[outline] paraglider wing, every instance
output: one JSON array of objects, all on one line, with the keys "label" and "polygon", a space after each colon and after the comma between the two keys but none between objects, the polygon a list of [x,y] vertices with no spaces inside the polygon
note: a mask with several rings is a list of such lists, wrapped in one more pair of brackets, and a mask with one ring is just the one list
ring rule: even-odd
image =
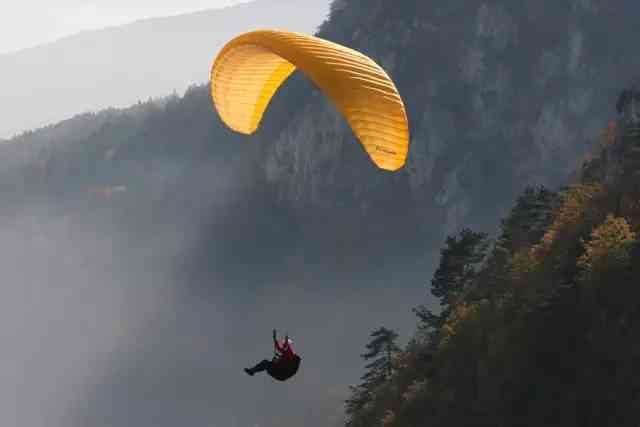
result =
[{"label": "paraglider wing", "polygon": [[264,113],[272,97],[285,80],[298,68],[322,91],[331,99],[342,114],[374,163],[382,169],[394,171],[402,167],[406,161],[409,139],[408,122],[403,102],[394,84],[384,70],[370,58],[350,48],[316,37],[298,33],[270,30],[261,30],[243,34],[232,40],[221,50],[214,62],[211,71],[211,89],[214,105],[225,124],[237,132],[251,134],[258,128]]}]

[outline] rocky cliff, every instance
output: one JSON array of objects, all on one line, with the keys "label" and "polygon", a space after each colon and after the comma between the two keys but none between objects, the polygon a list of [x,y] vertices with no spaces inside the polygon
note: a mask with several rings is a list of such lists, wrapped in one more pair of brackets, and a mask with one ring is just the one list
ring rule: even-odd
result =
[{"label": "rocky cliff", "polygon": [[[274,188],[281,201],[298,210],[326,211],[348,206],[358,222],[372,224],[368,229],[407,227],[401,213],[410,211],[423,220],[432,233],[423,237],[439,239],[467,224],[489,230],[523,186],[533,183],[555,186],[563,183],[611,115],[608,107],[640,66],[640,58],[635,52],[633,21],[640,11],[640,4],[631,1],[611,2],[595,0],[519,2],[475,0],[431,1],[337,0],[332,6],[330,19],[321,27],[319,35],[366,52],[389,71],[405,100],[411,124],[411,146],[407,167],[395,176],[378,170],[372,166],[331,103],[314,89],[309,96],[301,95],[304,84],[302,77],[282,88],[284,94],[273,104],[294,105],[296,110],[288,110],[283,128],[265,132],[259,143],[267,146],[262,165],[264,181]],[[274,110],[287,108],[275,105]]]}]

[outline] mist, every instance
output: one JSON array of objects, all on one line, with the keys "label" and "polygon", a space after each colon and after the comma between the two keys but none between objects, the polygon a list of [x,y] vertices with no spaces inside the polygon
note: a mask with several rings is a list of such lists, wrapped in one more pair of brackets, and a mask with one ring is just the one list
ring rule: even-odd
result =
[{"label": "mist", "polygon": [[[84,193],[70,192],[61,197],[25,197],[20,208],[0,220],[0,251],[5,279],[2,311],[3,356],[0,362],[2,410],[9,425],[61,426],[290,425],[340,425],[349,385],[359,381],[363,364],[360,355],[371,331],[382,324],[397,329],[406,343],[416,322],[410,309],[424,298],[424,270],[391,263],[376,270],[338,271],[333,263],[307,259],[298,251],[300,243],[313,247],[313,242],[270,241],[262,239],[260,230],[240,243],[214,231],[245,227],[241,206],[252,189],[241,159],[233,161],[219,159],[192,167],[185,181],[175,178],[182,165],[170,158],[153,162],[153,191],[133,195],[130,189],[108,200],[87,200]],[[300,373],[285,384],[276,382],[265,375],[247,376],[242,369],[272,356],[271,329],[290,334],[303,361]],[[204,256],[215,268],[203,274],[195,274],[193,260]],[[253,262],[254,257],[269,259],[275,247],[287,254],[281,262]],[[234,267],[221,255],[230,243],[236,246]]]},{"label": "mist", "polygon": [[0,224],[0,261],[4,278],[0,314],[2,321],[1,402],[4,423],[11,425],[42,426],[67,426],[86,392],[101,382],[124,339],[134,333],[156,309],[168,287],[166,281],[139,265],[133,265],[128,257],[134,255],[120,253],[117,231],[111,227],[90,222],[83,223],[64,215],[52,216],[49,207],[34,204],[25,208],[17,218],[3,220]]}]

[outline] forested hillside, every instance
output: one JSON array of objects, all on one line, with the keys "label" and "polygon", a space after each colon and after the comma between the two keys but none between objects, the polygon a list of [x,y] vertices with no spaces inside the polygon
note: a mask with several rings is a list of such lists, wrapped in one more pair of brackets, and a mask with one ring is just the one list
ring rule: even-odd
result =
[{"label": "forested hillside", "polygon": [[416,336],[404,350],[392,346],[395,332],[389,331],[377,345],[375,355],[365,354],[364,358],[378,357],[378,363],[367,365],[368,370],[347,403],[348,426],[511,426],[635,426],[640,416],[640,350],[636,338],[640,332],[640,165],[640,92],[635,87],[622,92],[617,104],[619,115],[602,133],[599,152],[585,163],[578,179],[556,192],[540,187],[526,189],[503,221],[498,239],[491,240],[487,234],[465,229],[447,239],[429,289],[441,301],[438,311],[420,305],[414,309],[419,321]]}]

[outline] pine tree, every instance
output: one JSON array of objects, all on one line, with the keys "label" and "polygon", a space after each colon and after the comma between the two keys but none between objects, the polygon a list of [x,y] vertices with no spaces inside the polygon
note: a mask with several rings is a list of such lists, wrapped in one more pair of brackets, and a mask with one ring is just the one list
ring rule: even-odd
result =
[{"label": "pine tree", "polygon": [[480,274],[478,289],[478,294],[484,297],[500,295],[508,285],[510,279],[511,267],[510,263],[518,252],[530,247],[539,242],[552,222],[554,210],[559,206],[560,200],[559,194],[549,190],[542,186],[534,187],[529,185],[519,197],[508,215],[501,223],[501,232],[493,247],[487,262],[487,266]]},{"label": "pine tree", "polygon": [[514,253],[519,249],[536,243],[543,236],[545,231],[550,224],[553,218],[553,209],[557,206],[559,199],[557,193],[551,191],[542,186],[536,187],[531,186],[526,188],[522,195],[518,198],[516,204],[506,219],[502,221],[501,230],[501,235],[496,244],[496,248],[500,248],[510,253]]},{"label": "pine tree", "polygon": [[441,252],[441,257],[439,266],[435,273],[431,282],[431,293],[440,299],[440,304],[446,312],[454,303],[462,291],[469,286],[477,272],[477,268],[484,259],[488,245],[488,234],[480,232],[475,232],[469,229],[464,229],[456,236],[449,236],[446,240],[446,246]]},{"label": "pine tree", "polygon": [[396,341],[398,334],[394,331],[384,327],[380,327],[371,333],[372,340],[366,346],[367,352],[360,356],[366,361],[371,361],[364,366],[367,370],[361,378],[363,381],[360,385],[350,387],[351,391],[351,397],[345,401],[347,420],[347,426],[357,426],[361,424],[358,420],[363,419],[367,404],[374,402],[376,392],[380,387],[388,382],[393,374],[393,358],[401,350]]},{"label": "pine tree", "polygon": [[485,258],[489,244],[488,234],[480,232],[475,232],[469,229],[464,229],[457,235],[446,238],[446,245],[441,251],[440,263],[431,281],[431,293],[440,299],[441,313],[436,314],[424,305],[411,309],[419,319],[418,329],[425,335],[431,349],[437,342],[437,334],[463,291],[468,289],[477,275],[480,265]]},{"label": "pine tree", "polygon": [[369,351],[361,356],[366,360],[373,360],[364,367],[369,370],[362,378],[365,382],[365,384],[369,384],[375,387],[383,383],[391,377],[393,370],[392,358],[400,349],[395,341],[399,335],[392,330],[382,327],[371,333],[372,341],[365,346]]},{"label": "pine tree", "polygon": [[364,410],[367,403],[372,402],[371,392],[361,385],[357,386],[350,386],[351,395],[345,402],[345,412],[347,416],[347,427],[356,425],[355,421],[360,413]]}]

